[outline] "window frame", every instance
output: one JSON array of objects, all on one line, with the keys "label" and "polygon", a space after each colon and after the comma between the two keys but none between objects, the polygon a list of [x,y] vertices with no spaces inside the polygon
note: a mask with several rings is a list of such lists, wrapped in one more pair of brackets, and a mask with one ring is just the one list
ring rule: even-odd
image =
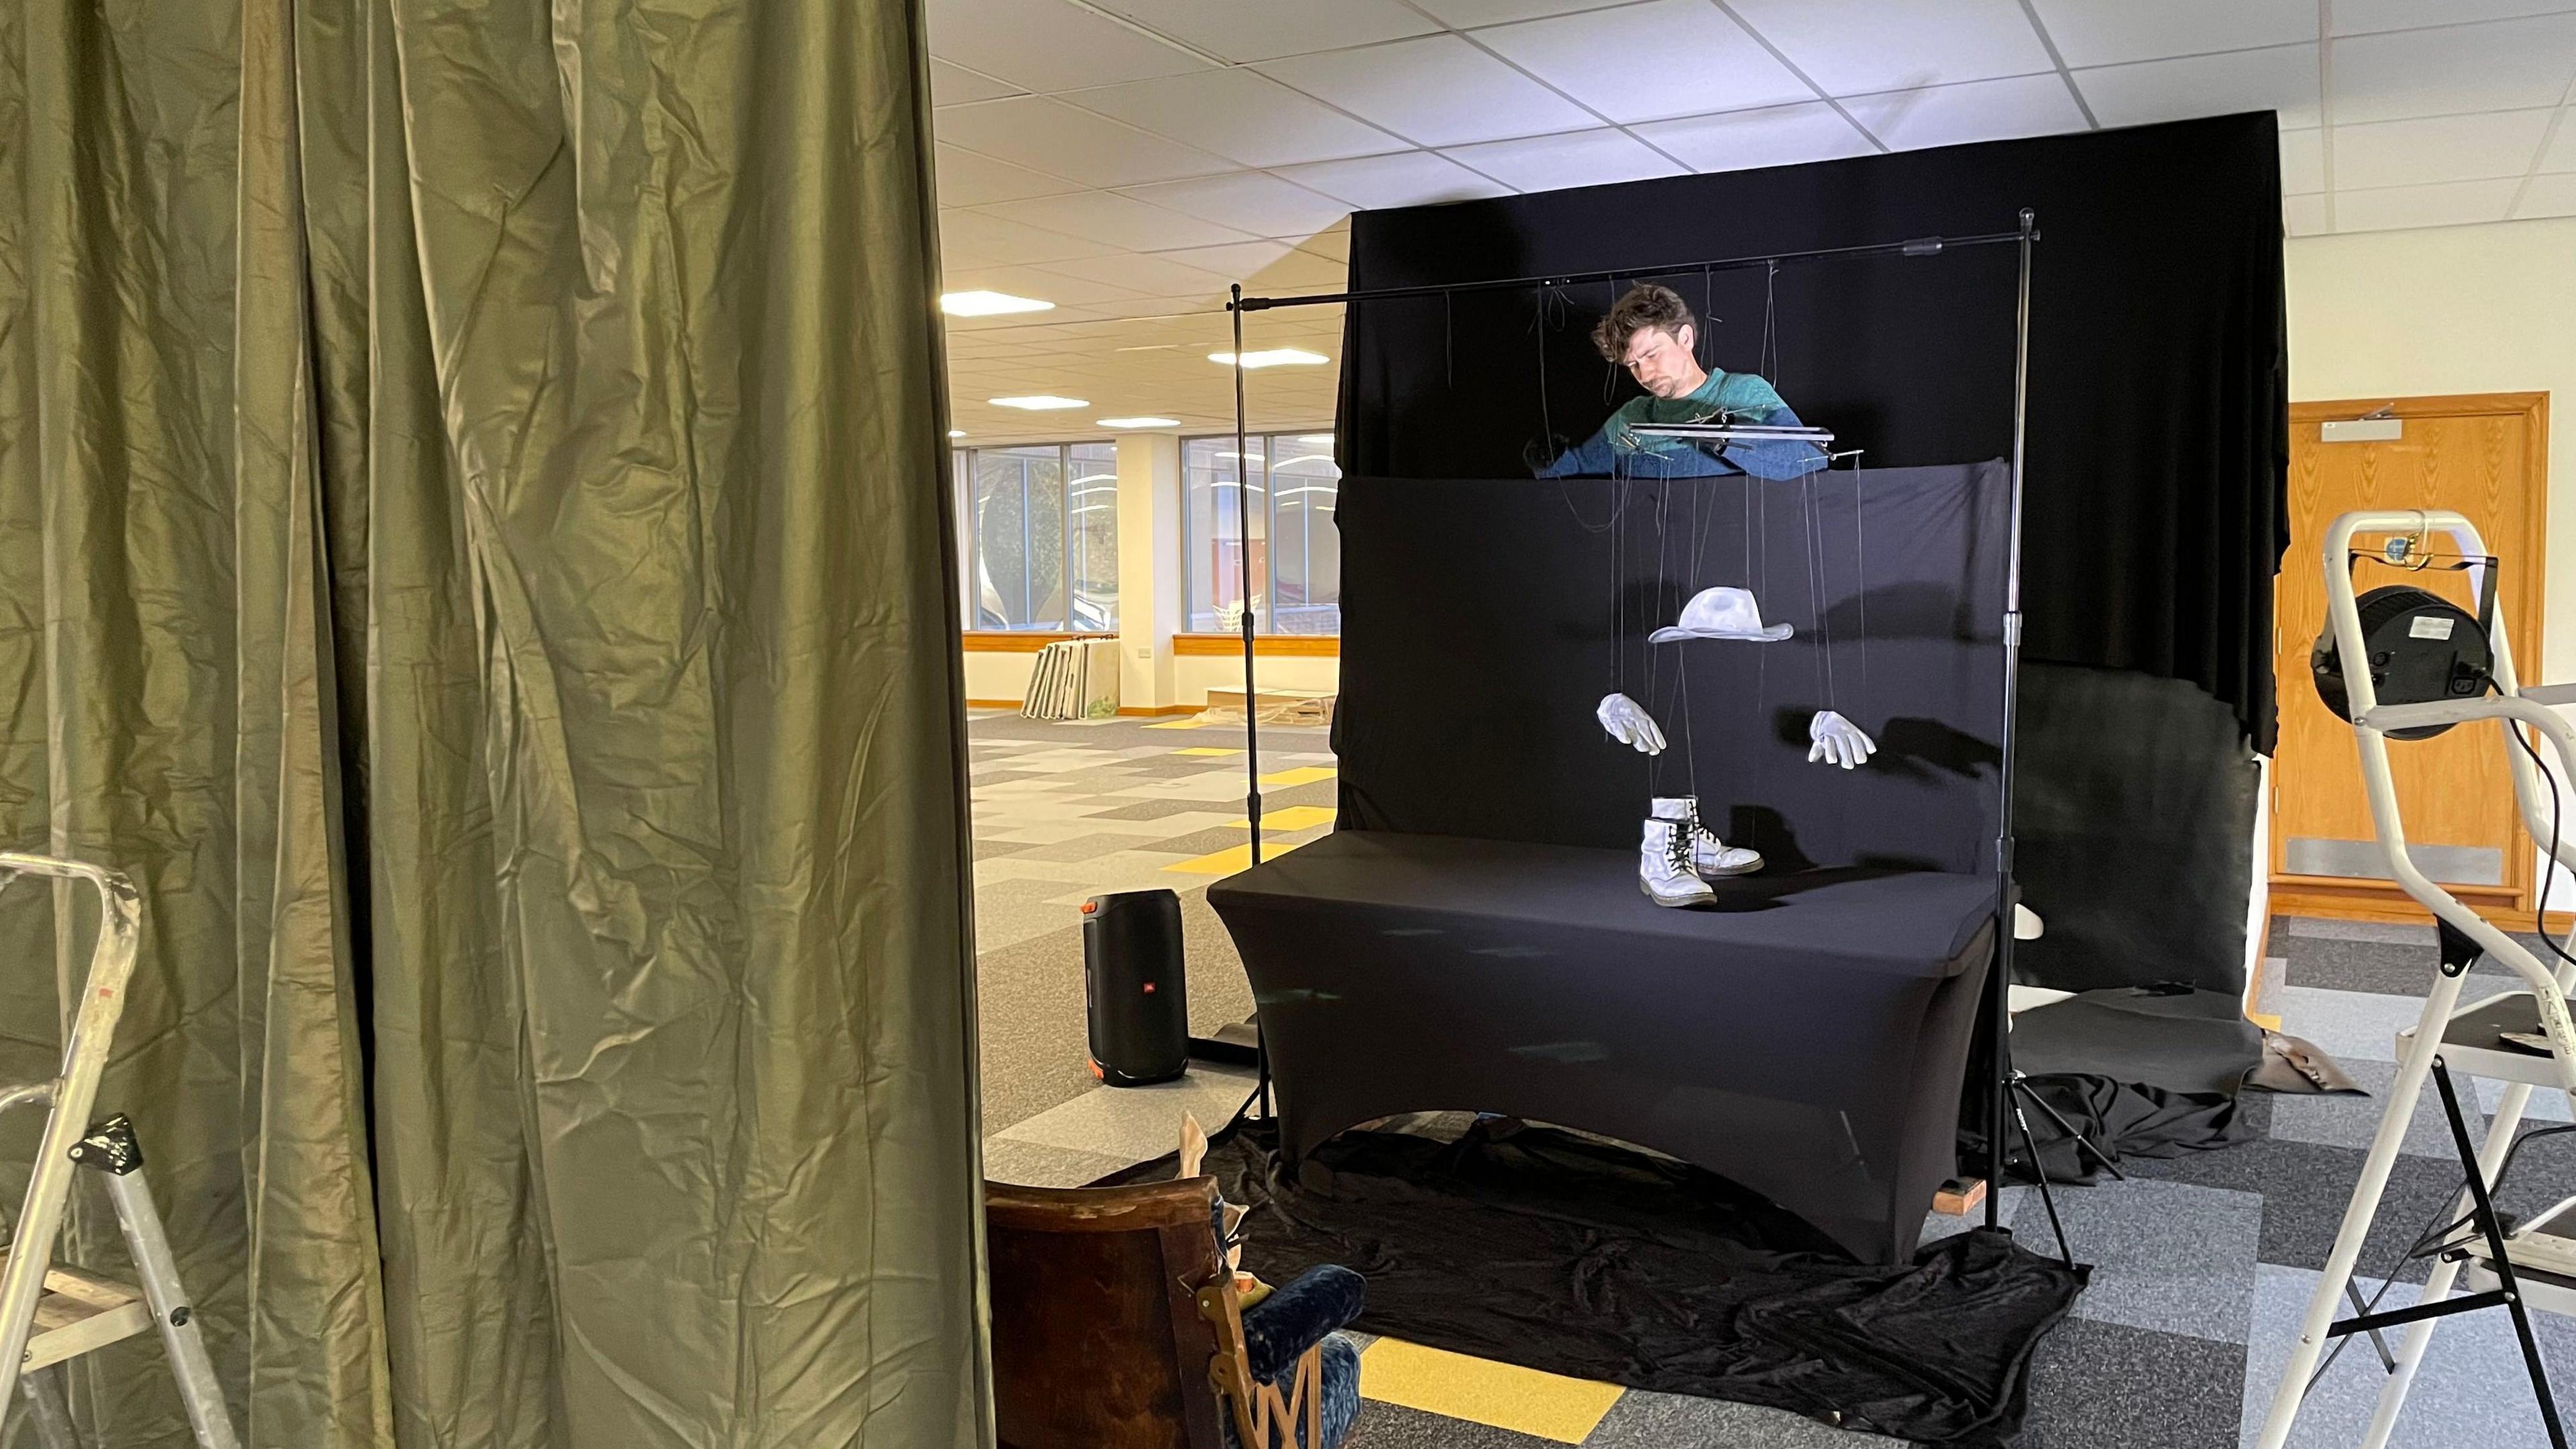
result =
[{"label": "window frame", "polygon": [[[1116,552],[1125,542],[1116,538],[1116,440],[1078,437],[1063,441],[952,447],[952,484],[956,505],[961,620],[966,633],[1105,635],[1117,633],[1122,604],[1114,588],[1109,596],[1109,622],[1100,627],[1086,627],[1079,622],[1079,601],[1099,597],[1084,588],[1077,560],[1087,560],[1092,550],[1081,538],[1074,486],[1106,476],[1114,480],[1109,492],[1112,522],[1111,578],[1116,579]],[[979,460],[986,454],[1029,457],[1049,448],[1055,453],[1056,479],[1054,487],[1059,527],[1062,610],[1050,619],[991,626],[981,623],[978,493]],[[1034,613],[1028,558],[1036,537],[1029,526],[1033,511],[1024,481],[1021,528],[1023,542],[1021,602],[1027,612]],[[1077,479],[1075,449],[1108,448],[1109,474],[1083,473]],[[1088,457],[1079,462],[1096,468],[1103,460]]]},{"label": "window frame", "polygon": [[[1263,569],[1258,581],[1263,606],[1255,612],[1255,633],[1258,638],[1340,637],[1340,609],[1337,586],[1334,607],[1335,625],[1328,633],[1285,632],[1278,627],[1280,538],[1276,466],[1281,442],[1313,448],[1304,439],[1334,431],[1329,425],[1244,433],[1242,442],[1260,446],[1261,468],[1258,483],[1263,501]],[[1181,508],[1180,529],[1183,632],[1230,632],[1216,622],[1216,608],[1200,609],[1191,549],[1194,499],[1191,450],[1197,444],[1233,445],[1237,436],[1229,433],[1182,435],[1179,448]],[[1308,572],[1307,586],[1312,589],[1313,525],[1317,509],[1301,507],[1300,558]],[[1237,458],[1238,487],[1244,486],[1242,459]],[[1208,631],[1195,628],[1203,615],[1211,621]],[[1337,486],[1342,475],[1336,460],[1332,479]],[[1290,474],[1290,481],[1306,480],[1308,475]],[[1211,524],[1210,539],[1223,538]],[[1249,521],[1248,509],[1239,516]]]}]

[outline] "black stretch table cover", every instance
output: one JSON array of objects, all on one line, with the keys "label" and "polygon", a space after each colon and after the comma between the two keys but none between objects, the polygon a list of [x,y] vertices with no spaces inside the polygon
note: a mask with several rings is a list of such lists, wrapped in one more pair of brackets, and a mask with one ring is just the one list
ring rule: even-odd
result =
[{"label": "black stretch table cover", "polygon": [[1953,1168],[1960,1079],[1991,945],[1992,878],[1846,868],[1721,881],[1715,908],[1669,911],[1638,892],[1634,852],[1376,832],[1341,832],[1210,887],[1209,898],[1234,938],[1253,983],[1277,1082],[1283,1149],[1292,1160],[1359,1122],[1416,1110],[1476,1109],[1587,1130],[1655,1149],[1728,1177],[1802,1216],[1864,1262],[1900,1262],[1913,1251],[1932,1193]]}]

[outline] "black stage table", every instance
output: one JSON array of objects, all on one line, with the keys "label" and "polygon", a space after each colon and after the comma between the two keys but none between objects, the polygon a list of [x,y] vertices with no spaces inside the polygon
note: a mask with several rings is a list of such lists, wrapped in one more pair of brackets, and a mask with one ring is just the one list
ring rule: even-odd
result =
[{"label": "black stage table", "polygon": [[1411,1110],[1476,1110],[1577,1128],[1659,1151],[1728,1177],[1807,1219],[1865,1262],[1910,1258],[1935,1190],[1953,1172],[1962,1076],[1992,946],[1993,878],[1930,870],[1819,869],[1718,881],[1714,907],[1661,909],[1639,892],[1635,851],[1345,830],[1210,886],[1209,897],[1239,947],[1255,991],[1276,1081],[1282,1149],[1291,1164],[1346,1127]]}]

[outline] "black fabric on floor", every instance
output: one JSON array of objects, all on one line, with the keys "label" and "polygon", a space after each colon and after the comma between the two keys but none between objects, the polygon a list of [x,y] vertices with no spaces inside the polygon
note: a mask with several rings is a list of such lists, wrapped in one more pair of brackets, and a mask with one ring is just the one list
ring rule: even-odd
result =
[{"label": "black fabric on floor", "polygon": [[[1219,1140],[1206,1161],[1228,1200],[1249,1205],[1244,1266],[1277,1283],[1320,1263],[1343,1263],[1369,1279],[1362,1328],[1430,1346],[1597,1381],[1779,1407],[1827,1423],[1957,1449],[2010,1445],[2026,1409],[2027,1368],[2036,1343],[2070,1311],[2083,1275],[2019,1247],[2009,1234],[1970,1231],[1923,1248],[1909,1266],[1863,1267],[1806,1224],[1722,1179],[1686,1165],[1549,1128],[1480,1122],[1454,1141],[1402,1131],[1346,1132],[1307,1158],[1298,1188],[1282,1190],[1266,1125],[1249,1122]],[[1119,1181],[1148,1181],[1173,1171],[1169,1158],[1120,1175]]]},{"label": "black fabric on floor", "polygon": [[2262,1054],[2261,1029],[2244,1019],[2238,997],[2222,992],[2120,987],[2084,992],[2074,998],[2020,1013],[2013,1024],[2012,1045],[2015,1066],[2032,1076],[2085,1073],[2180,1093],[2232,1095]]},{"label": "black fabric on floor", "polygon": [[[2262,1032],[2243,1018],[2235,997],[2211,991],[2122,987],[2099,990],[2018,1015],[2012,1035],[2014,1061],[2039,1099],[2118,1165],[2135,1158],[2166,1158],[2233,1145],[2256,1134],[2238,1110],[2236,1093],[2262,1052]],[[2102,1160],[2080,1147],[2044,1109],[2021,1103],[2042,1168],[2051,1182],[2092,1183],[2102,1174]],[[2034,1181],[2018,1125],[2008,1125],[2008,1175],[2018,1181]],[[1969,1115],[1962,1136],[1962,1163],[1983,1162],[1982,1116]]]}]

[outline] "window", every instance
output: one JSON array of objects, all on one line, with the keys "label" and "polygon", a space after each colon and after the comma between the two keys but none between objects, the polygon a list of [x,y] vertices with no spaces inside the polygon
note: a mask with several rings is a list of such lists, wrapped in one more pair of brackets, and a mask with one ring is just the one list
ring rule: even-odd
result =
[{"label": "window", "polygon": [[961,449],[956,454],[965,581],[964,615],[968,629],[1115,632],[1118,620],[1117,489],[1115,444],[1097,442]]},{"label": "window", "polygon": [[1339,542],[1332,516],[1340,475],[1332,460],[1332,435],[1316,433],[1248,437],[1239,456],[1232,436],[1184,441],[1184,535],[1188,631],[1233,632],[1241,628],[1244,479],[1251,478],[1250,544],[1257,632],[1330,635],[1339,633]]}]

